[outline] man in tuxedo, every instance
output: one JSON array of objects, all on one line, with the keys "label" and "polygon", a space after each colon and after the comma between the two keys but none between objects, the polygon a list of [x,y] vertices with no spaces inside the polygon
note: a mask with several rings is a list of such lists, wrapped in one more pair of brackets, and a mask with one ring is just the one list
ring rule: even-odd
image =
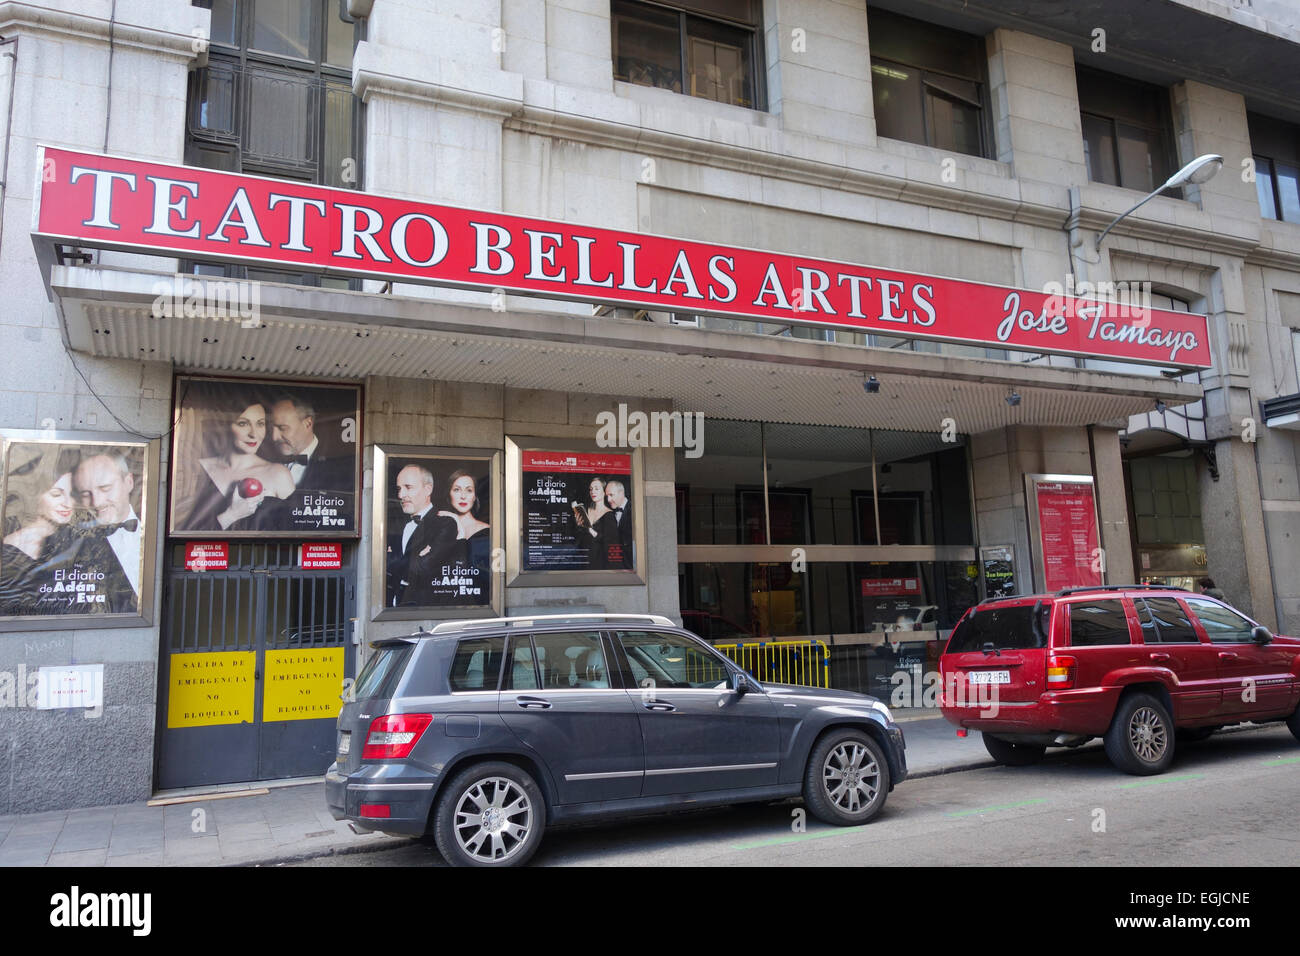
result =
[{"label": "man in tuxedo", "polygon": [[597,523],[597,536],[605,557],[605,567],[613,569],[632,569],[634,565],[633,542],[634,538],[631,507],[626,495],[624,483],[618,479],[610,479],[606,484],[605,500],[610,510]]},{"label": "man in tuxedo", "polygon": [[94,514],[94,520],[85,529],[90,540],[84,552],[87,569],[105,574],[104,581],[97,582],[98,592],[105,595],[107,610],[112,613],[138,612],[139,604],[143,527],[130,501],[135,482],[126,458],[119,453],[102,453],[82,459],[73,473],[74,492],[82,507]]},{"label": "man in tuxedo", "polygon": [[446,519],[439,520],[432,504],[434,481],[431,471],[423,466],[412,464],[401,469],[396,476],[397,498],[402,511],[408,518],[390,537],[388,547],[389,606],[428,606],[437,604],[432,582],[438,559],[456,535],[455,523]]},{"label": "man in tuxedo", "polygon": [[273,441],[282,456],[299,491],[334,492],[352,492],[354,483],[354,463],[351,456],[331,457],[324,453],[314,429],[316,413],[313,405],[300,397],[285,395],[273,403],[270,411]]}]

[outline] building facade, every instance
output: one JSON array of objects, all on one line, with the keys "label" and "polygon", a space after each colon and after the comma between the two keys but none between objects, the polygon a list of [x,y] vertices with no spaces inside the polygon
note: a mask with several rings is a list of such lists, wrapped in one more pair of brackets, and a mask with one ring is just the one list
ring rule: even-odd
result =
[{"label": "building facade", "polygon": [[[527,613],[664,613],[713,640],[814,639],[829,646],[833,682],[890,696],[900,671],[921,673],[964,610],[987,595],[1101,581],[1190,583],[1207,573],[1243,613],[1282,633],[1300,632],[1300,83],[1300,23],[1290,2],[1090,1],[1059,15],[1027,2],[808,0],[55,0],[0,3],[0,129],[4,130],[0,248],[0,429],[6,437],[0,706],[0,814],[129,801],[166,789],[322,773],[335,746],[330,708],[372,643],[451,616]],[[490,216],[519,217],[519,265],[548,280],[582,243],[564,229],[589,226],[638,249],[656,237],[790,257],[790,287],[763,285],[789,317],[718,307],[686,271],[586,273],[587,293],[508,281]],[[993,322],[975,286],[1014,314],[1030,295],[1101,297],[1204,325],[1209,362],[1049,349],[1016,337],[930,335],[934,288],[957,280],[941,319]],[[439,236],[413,238],[433,207],[475,211],[483,281],[464,282],[306,257],[314,198],[342,213],[355,259],[434,263]],[[871,317],[852,323],[814,297],[829,262],[875,269]],[[209,188],[258,191],[285,230],[277,255],[261,254],[251,204],[192,227]],[[1163,194],[1102,231],[1192,159],[1222,156],[1216,176]],[[381,200],[408,211],[401,257],[365,209]],[[127,207],[146,217],[135,241],[113,239]],[[91,158],[145,164],[129,186]],[[56,196],[91,203],[55,230]],[[657,305],[640,292],[657,281],[683,304]]]}]

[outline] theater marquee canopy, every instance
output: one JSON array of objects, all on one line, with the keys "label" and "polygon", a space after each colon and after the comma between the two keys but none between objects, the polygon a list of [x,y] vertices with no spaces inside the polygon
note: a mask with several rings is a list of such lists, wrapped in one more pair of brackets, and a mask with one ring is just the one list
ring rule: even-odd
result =
[{"label": "theater marquee canopy", "polygon": [[339,274],[618,305],[661,311],[711,314],[769,322],[793,323],[1027,351],[1081,355],[1190,369],[1211,367],[1207,317],[811,258],[424,203],[265,178],[41,147],[33,234],[39,248],[63,243],[216,261],[237,261]]}]

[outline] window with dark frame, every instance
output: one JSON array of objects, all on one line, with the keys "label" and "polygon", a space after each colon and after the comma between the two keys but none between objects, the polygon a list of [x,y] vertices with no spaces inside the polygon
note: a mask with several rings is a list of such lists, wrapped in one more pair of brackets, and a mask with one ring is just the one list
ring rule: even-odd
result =
[{"label": "window with dark frame", "polygon": [[1255,179],[1261,214],[1263,218],[1300,224],[1300,126],[1249,112],[1248,125],[1255,165]]},{"label": "window with dark frame", "polygon": [[868,24],[874,109],[877,132],[880,136],[982,157],[991,157],[991,136],[987,126],[987,60],[983,38],[869,7]]},{"label": "window with dark frame", "polygon": [[1077,65],[1076,78],[1086,158],[1090,180],[1148,193],[1170,177],[1175,170],[1173,147],[1173,126],[1168,89]]},{"label": "window with dark frame", "polygon": [[[188,165],[350,189],[361,188],[362,103],[352,92],[352,56],[362,30],[361,24],[345,18],[346,4],[337,0],[194,0],[194,5],[212,10],[207,66],[191,71],[188,92],[185,161]],[[190,272],[344,288],[356,286],[356,281],[286,272],[249,270],[243,266],[192,265]]]},{"label": "window with dark frame", "polygon": [[644,2],[640,0],[611,0],[611,15],[615,79],[638,85],[655,87],[752,109],[765,109],[761,78],[760,7],[758,0],[687,0],[683,2]]}]

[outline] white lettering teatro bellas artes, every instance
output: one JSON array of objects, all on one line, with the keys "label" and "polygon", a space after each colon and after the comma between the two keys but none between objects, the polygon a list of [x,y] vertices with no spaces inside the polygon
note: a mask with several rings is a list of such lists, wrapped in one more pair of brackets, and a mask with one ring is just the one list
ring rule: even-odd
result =
[{"label": "white lettering teatro bellas artes", "polygon": [[251,261],[344,274],[638,307],[814,325],[1039,352],[1085,355],[1189,369],[1211,367],[1206,316],[1153,309],[1132,310],[1119,302],[1057,295],[819,259],[465,209],[255,177],[42,147],[39,168],[43,170],[33,235],[40,249],[61,242],[218,261]]}]

